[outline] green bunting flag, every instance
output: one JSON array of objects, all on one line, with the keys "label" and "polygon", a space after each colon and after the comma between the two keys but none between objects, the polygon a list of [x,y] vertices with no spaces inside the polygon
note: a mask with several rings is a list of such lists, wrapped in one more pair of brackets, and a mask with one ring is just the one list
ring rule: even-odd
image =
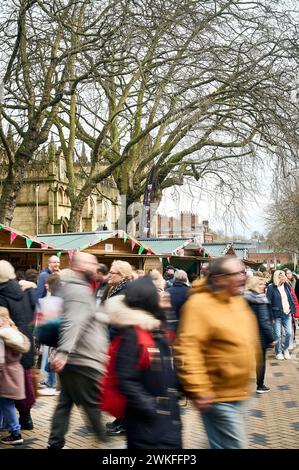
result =
[{"label": "green bunting flag", "polygon": [[125,244],[128,238],[128,235],[125,231],[124,234],[124,240]]},{"label": "green bunting flag", "polygon": [[26,239],[26,242],[27,248],[30,248],[33,242],[34,241],[30,239]]},{"label": "green bunting flag", "polygon": [[142,254],[143,250],[144,252],[144,247],[141,246],[138,251],[138,254]]},{"label": "green bunting flag", "polygon": [[59,257],[61,257],[62,253],[60,250],[59,252],[57,252],[56,256]]},{"label": "green bunting flag", "polygon": [[0,225],[0,229],[1,231],[3,227],[1,223]]}]

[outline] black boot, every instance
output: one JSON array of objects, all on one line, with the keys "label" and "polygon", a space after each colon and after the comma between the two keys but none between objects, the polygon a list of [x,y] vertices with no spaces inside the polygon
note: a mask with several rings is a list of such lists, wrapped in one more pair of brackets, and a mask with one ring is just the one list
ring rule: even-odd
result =
[{"label": "black boot", "polygon": [[32,430],[34,426],[33,427],[33,422],[29,411],[25,412],[20,412],[19,422],[22,430]]}]

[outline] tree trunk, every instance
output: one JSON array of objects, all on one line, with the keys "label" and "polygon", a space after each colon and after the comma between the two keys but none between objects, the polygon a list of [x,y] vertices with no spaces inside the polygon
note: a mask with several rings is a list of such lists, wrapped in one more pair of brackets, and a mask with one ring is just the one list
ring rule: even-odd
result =
[{"label": "tree trunk", "polygon": [[94,185],[87,182],[83,187],[75,199],[71,200],[71,209],[70,218],[68,226],[68,232],[76,232],[80,231],[80,224],[85,203],[92,192]]},{"label": "tree trunk", "polygon": [[16,205],[16,200],[20,190],[23,183],[25,169],[26,165],[26,161],[21,161],[17,166],[15,163],[15,172],[10,168],[2,186],[2,192],[0,200],[0,223],[6,225],[11,226]]}]

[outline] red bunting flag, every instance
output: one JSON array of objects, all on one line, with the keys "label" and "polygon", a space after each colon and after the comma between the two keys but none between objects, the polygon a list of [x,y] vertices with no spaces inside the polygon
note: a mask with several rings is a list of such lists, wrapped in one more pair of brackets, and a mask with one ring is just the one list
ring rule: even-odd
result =
[{"label": "red bunting flag", "polygon": [[17,233],[13,232],[11,232],[10,235],[10,244],[14,243],[13,242],[16,238],[18,236]]},{"label": "red bunting flag", "polygon": [[48,244],[44,242],[41,242],[40,245],[41,245],[41,249],[47,249],[48,248]]},{"label": "red bunting flag", "polygon": [[74,250],[68,250],[68,255],[70,259],[71,261],[74,254]]},{"label": "red bunting flag", "polygon": [[136,244],[132,239],[131,242],[131,249],[133,250]]}]

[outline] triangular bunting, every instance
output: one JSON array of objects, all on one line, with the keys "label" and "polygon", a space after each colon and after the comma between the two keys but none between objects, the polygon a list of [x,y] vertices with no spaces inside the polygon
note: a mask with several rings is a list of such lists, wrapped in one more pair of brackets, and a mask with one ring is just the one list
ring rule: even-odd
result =
[{"label": "triangular bunting", "polygon": [[41,242],[40,245],[41,245],[41,249],[47,249],[48,248],[48,244],[44,242]]},{"label": "triangular bunting", "polygon": [[33,242],[34,241],[30,239],[26,239],[26,244],[27,248],[30,248]]},{"label": "triangular bunting", "polygon": [[1,231],[3,227],[1,223],[0,225],[0,229]]},{"label": "triangular bunting", "polygon": [[131,242],[131,249],[133,250],[136,244],[132,239]]},{"label": "triangular bunting", "polygon": [[10,243],[11,245],[16,238],[17,236],[17,233],[13,232],[11,232],[10,235]]},{"label": "triangular bunting", "polygon": [[70,259],[71,261],[74,254],[74,250],[68,250],[68,255]]},{"label": "triangular bunting", "polygon": [[61,251],[57,252],[56,255],[57,257],[61,257],[62,253]]},{"label": "triangular bunting", "polygon": [[124,234],[124,240],[125,244],[128,238],[128,235],[125,231]]},{"label": "triangular bunting", "polygon": [[142,246],[141,245],[138,251],[138,254],[141,255],[142,253],[142,252],[146,249]]}]

